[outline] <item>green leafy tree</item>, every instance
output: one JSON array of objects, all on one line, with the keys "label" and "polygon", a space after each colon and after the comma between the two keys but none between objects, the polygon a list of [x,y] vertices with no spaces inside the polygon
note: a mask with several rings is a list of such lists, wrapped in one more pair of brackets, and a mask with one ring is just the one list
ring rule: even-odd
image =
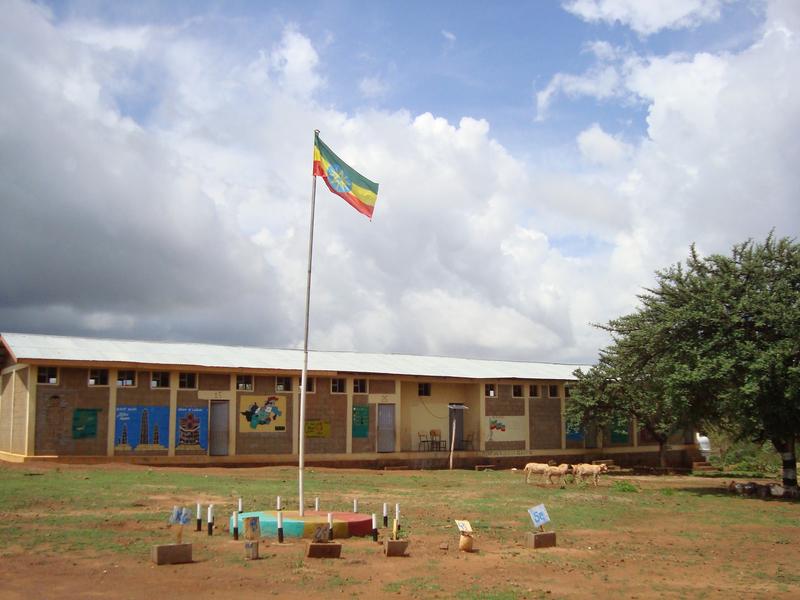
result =
[{"label": "green leafy tree", "polygon": [[637,427],[646,431],[659,444],[659,460],[662,467],[667,467],[666,453],[669,436],[678,428],[686,425],[688,418],[688,407],[685,399],[672,397],[664,393],[661,379],[657,373],[660,364],[655,360],[646,358],[629,337],[618,337],[612,346],[602,351],[598,364],[585,373],[579,369],[575,373],[577,381],[571,388],[571,397],[566,409],[568,420],[582,424],[584,428],[593,423],[603,428],[620,419],[627,421],[634,419]]},{"label": "green leafy tree", "polygon": [[[763,244],[750,241],[734,246],[731,255],[712,255],[701,259],[693,245],[686,265],[678,264],[656,274],[656,285],[640,296],[641,306],[637,311],[602,326],[612,334],[613,344],[601,354],[597,377],[612,376],[618,378],[603,401],[622,409],[634,400],[621,398],[635,394],[636,385],[642,385],[642,403],[652,402],[654,416],[674,411],[673,418],[717,425],[741,440],[770,441],[782,457],[784,486],[797,488],[795,443],[800,431],[800,246],[789,238],[775,239],[771,234]],[[583,397],[580,377],[576,395]]]}]

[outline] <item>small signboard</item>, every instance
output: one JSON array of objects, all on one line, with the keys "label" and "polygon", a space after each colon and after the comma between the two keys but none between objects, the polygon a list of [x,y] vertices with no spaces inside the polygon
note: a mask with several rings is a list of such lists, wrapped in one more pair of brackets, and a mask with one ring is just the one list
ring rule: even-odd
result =
[{"label": "small signboard", "polygon": [[466,520],[455,520],[455,523],[461,533],[472,533],[472,530],[470,522]]},{"label": "small signboard", "polygon": [[352,422],[352,438],[369,438],[369,405],[353,405]]},{"label": "small signboard", "polygon": [[534,526],[538,528],[551,521],[544,505],[542,504],[536,506],[529,509],[528,510],[529,513],[533,522]]}]

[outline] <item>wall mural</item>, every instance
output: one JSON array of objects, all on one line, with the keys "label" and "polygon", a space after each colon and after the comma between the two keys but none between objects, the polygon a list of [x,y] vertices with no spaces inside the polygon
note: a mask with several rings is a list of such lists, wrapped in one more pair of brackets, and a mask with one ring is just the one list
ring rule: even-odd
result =
[{"label": "wall mural", "polygon": [[240,433],[275,432],[286,431],[286,397],[277,395],[265,396],[256,396],[249,395],[240,397]]},{"label": "wall mural", "polygon": [[176,417],[176,450],[187,453],[190,452],[205,454],[208,448],[208,430],[209,416],[207,407],[178,407]]},{"label": "wall mural", "polygon": [[119,452],[138,452],[167,450],[168,445],[169,419],[169,406],[117,406],[115,422],[115,450]]},{"label": "wall mural", "polygon": [[524,441],[526,437],[527,419],[525,416],[491,416],[486,418],[487,441]]}]

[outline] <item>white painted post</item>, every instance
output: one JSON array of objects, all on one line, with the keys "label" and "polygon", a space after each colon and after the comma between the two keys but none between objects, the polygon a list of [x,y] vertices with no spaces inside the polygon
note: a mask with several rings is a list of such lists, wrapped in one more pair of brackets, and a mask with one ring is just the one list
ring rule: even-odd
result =
[{"label": "white painted post", "polygon": [[376,542],[378,541],[377,517],[375,513],[372,513],[372,533],[373,541]]},{"label": "white painted post", "polygon": [[239,537],[238,524],[239,512],[237,511],[233,511],[233,539],[238,542]]},{"label": "white painted post", "polygon": [[315,511],[318,512],[319,510],[319,497],[315,497]]},{"label": "white painted post", "polygon": [[207,521],[208,535],[211,536],[213,535],[213,531],[214,515],[213,505],[209,505],[207,512]]},{"label": "white painted post", "polygon": [[388,527],[388,504],[384,502],[383,505],[383,525],[384,527]]},{"label": "white painted post", "polygon": [[327,515],[329,530],[329,540],[333,540],[333,520],[332,513],[329,512]]},{"label": "white painted post", "polygon": [[196,531],[201,533],[202,529],[202,520],[201,503],[197,501],[196,510]]},{"label": "white painted post", "polygon": [[358,500],[359,499],[355,498],[353,500],[353,512],[356,513],[358,512]]},{"label": "white painted post", "polygon": [[240,496],[238,499],[238,512],[243,512],[243,500]]}]

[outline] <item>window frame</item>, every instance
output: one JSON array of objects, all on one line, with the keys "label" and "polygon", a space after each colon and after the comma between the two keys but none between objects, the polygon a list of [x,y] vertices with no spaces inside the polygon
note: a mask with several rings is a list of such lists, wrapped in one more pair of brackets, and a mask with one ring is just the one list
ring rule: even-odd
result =
[{"label": "window frame", "polygon": [[[369,384],[368,379],[364,378],[353,378],[353,394],[369,394]],[[358,389],[360,386],[363,381],[363,390]]]},{"label": "window frame", "polygon": [[496,384],[492,383],[484,383],[484,396],[487,397],[493,397],[491,398],[497,397],[497,388]]},{"label": "window frame", "polygon": [[[87,383],[87,387],[109,387],[109,369],[105,368],[101,368],[93,369],[90,368],[88,371]],[[93,372],[98,373],[105,372],[105,383],[96,383],[97,377],[93,377]]]},{"label": "window frame", "polygon": [[[275,387],[276,393],[291,393],[293,390],[293,382],[291,376],[276,376],[275,381]],[[281,381],[284,381],[283,385],[282,386]]]},{"label": "window frame", "polygon": [[524,398],[524,388],[523,384],[512,384],[512,398]]},{"label": "window frame", "polygon": [[538,384],[529,384],[529,397],[534,398],[539,398],[540,396],[540,387],[542,387]]},{"label": "window frame", "polygon": [[[59,381],[59,367],[49,366],[37,366],[37,385],[58,385]],[[55,370],[55,377],[49,377],[50,370]],[[41,381],[41,375],[44,371],[45,375],[45,381]],[[55,379],[55,381],[51,380]]]},{"label": "window frame", "polygon": [[[151,371],[150,376],[150,385],[151,389],[169,389],[171,382],[171,373],[168,371]],[[167,386],[161,385],[154,385],[155,382],[153,378],[157,375],[162,375],[166,373],[167,379]]]},{"label": "window frame", "polygon": [[[345,378],[331,378],[331,394],[347,394],[347,382]],[[340,391],[334,389],[336,382],[342,382],[342,390]]]},{"label": "window frame", "polygon": [[430,382],[418,382],[418,397],[432,397],[432,386]]},{"label": "window frame", "polygon": [[[561,396],[559,392],[559,388],[558,384],[548,384],[548,398],[560,398]],[[555,395],[552,393],[555,388]]]},{"label": "window frame", "polygon": [[[254,376],[251,374],[236,374],[236,390],[244,392],[250,392],[254,391]],[[249,379],[249,383],[247,382]]]},{"label": "window frame", "polygon": [[[134,388],[138,387],[138,374],[136,370],[128,369],[121,369],[117,370],[116,381],[116,387],[121,388]],[[125,374],[132,374],[132,378],[123,378],[122,375]],[[124,383],[126,381],[132,381],[128,384]]]},{"label": "window frame", "polygon": [[[197,372],[179,372],[178,385],[178,390],[198,390],[198,381],[199,377]],[[184,385],[183,381],[186,376],[190,376],[193,377],[193,386]]]},{"label": "window frame", "polygon": [[316,378],[312,377],[307,377],[306,382],[306,393],[308,394],[312,394],[316,392]]}]

